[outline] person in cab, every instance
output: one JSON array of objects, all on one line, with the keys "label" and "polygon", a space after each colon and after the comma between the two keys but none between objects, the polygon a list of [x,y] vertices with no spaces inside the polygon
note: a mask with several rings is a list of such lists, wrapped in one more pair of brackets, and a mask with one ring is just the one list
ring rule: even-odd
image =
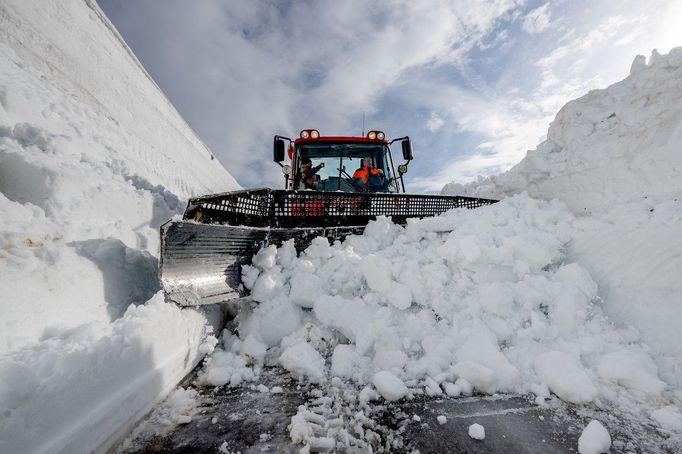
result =
[{"label": "person in cab", "polygon": [[367,158],[362,158],[361,167],[356,170],[353,175],[353,179],[356,185],[366,192],[385,192],[388,182],[382,170],[375,167],[371,157],[365,157]]},{"label": "person in cab", "polygon": [[295,178],[295,187],[299,189],[309,189],[316,190],[320,180],[320,177],[317,173],[325,166],[323,162],[313,168],[311,158],[305,157],[301,161],[301,167]]}]

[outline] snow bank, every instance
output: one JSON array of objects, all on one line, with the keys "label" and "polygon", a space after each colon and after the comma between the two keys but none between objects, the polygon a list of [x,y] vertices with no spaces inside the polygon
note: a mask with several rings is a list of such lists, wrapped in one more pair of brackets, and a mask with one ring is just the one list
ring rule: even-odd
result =
[{"label": "snow bank", "polygon": [[205,326],[215,321],[196,311],[184,311],[163,301],[160,293],[145,305],[130,307],[124,316],[112,323],[90,323],[52,335],[49,340],[0,357],[0,402],[3,411],[0,421],[0,452],[84,452],[111,444],[128,429],[130,424],[143,416],[157,398],[171,391],[201,357],[200,346],[207,334]]},{"label": "snow bank", "polygon": [[11,0],[0,3],[0,213],[0,285],[3,289],[0,308],[0,452],[76,452],[106,448],[124,425],[140,415],[177,383],[200,358],[199,346],[214,317],[162,305],[158,300],[157,256],[159,225],[184,208],[184,200],[190,195],[238,188],[233,178],[220,166],[143,69],[93,0],[39,1]]},{"label": "snow bank", "polygon": [[651,346],[674,358],[666,379],[682,385],[682,331],[680,323],[682,319],[682,240],[679,234],[682,229],[682,154],[679,149],[682,137],[682,48],[675,48],[667,55],[660,55],[654,50],[647,65],[643,56],[636,57],[629,77],[605,89],[595,90],[563,107],[549,128],[547,139],[516,166],[504,174],[485,179],[467,187],[453,183],[443,188],[445,194],[465,194],[498,197],[527,191],[530,196],[547,200],[556,198],[565,202],[574,214],[581,217],[567,251],[567,256],[588,270],[598,285],[606,313],[622,327],[635,326]]}]

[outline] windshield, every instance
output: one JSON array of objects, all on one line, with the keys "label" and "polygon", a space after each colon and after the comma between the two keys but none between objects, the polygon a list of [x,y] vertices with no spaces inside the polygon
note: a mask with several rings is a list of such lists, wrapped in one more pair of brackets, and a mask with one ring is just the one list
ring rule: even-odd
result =
[{"label": "windshield", "polygon": [[299,145],[298,159],[294,183],[296,189],[306,189],[322,191],[367,192],[397,192],[397,187],[388,146],[380,143],[349,143],[320,142],[316,143],[306,143]]}]

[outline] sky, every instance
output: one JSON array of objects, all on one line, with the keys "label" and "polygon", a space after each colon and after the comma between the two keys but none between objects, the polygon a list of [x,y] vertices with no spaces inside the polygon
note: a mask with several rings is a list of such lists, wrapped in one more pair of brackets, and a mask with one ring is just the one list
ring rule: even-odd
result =
[{"label": "sky", "polygon": [[[272,160],[272,137],[277,134],[295,138],[301,129],[316,128],[324,135],[359,135],[368,129],[385,130],[388,139],[410,135],[415,157],[405,178],[408,192],[438,192],[447,182],[465,183],[508,170],[545,138],[550,123],[564,103],[625,78],[636,54],[649,56],[654,48],[663,54],[682,43],[682,3],[678,0],[570,0],[544,1],[522,0],[345,0],[341,1],[251,0],[231,1],[149,0],[97,0],[147,70],[188,123],[210,147],[217,158],[243,187],[283,187],[284,181],[279,168]],[[403,162],[399,146],[393,159]]]}]

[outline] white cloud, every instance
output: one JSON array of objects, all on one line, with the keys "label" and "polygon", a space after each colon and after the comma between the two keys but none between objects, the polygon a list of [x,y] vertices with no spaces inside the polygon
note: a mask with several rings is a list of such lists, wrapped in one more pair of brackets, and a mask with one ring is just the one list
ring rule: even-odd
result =
[{"label": "white cloud", "polygon": [[441,116],[436,112],[432,112],[432,113],[429,119],[426,124],[426,128],[431,132],[435,132],[443,126],[445,122]]},{"label": "white cloud", "polygon": [[[121,31],[152,75],[225,165],[246,186],[281,185],[280,169],[270,162],[272,134],[296,134],[300,128],[315,127],[324,133],[347,134],[359,132],[363,112],[367,113],[368,125],[380,124],[383,130],[416,136],[424,134],[439,140],[444,149],[428,152],[452,155],[449,166],[440,159],[438,169],[428,168],[430,160],[416,161],[409,176],[412,189],[436,190],[453,179],[466,180],[505,169],[517,162],[545,135],[549,121],[566,101],[625,76],[633,57],[657,47],[662,53],[682,43],[682,29],[676,22],[682,15],[682,4],[674,0],[653,0],[647,4],[632,0],[614,0],[547,3],[526,13],[523,0],[487,0],[419,1],[400,0],[325,2],[186,2],[168,0],[161,9],[156,2],[125,3],[135,11],[127,17],[128,30]],[[516,32],[511,24],[520,22],[527,33],[544,33],[553,40]],[[479,139],[467,150],[458,142],[462,134]],[[386,104],[387,99],[400,100],[401,112]],[[415,124],[421,112],[427,112],[428,120]],[[420,173],[433,175],[426,180],[413,177]]]},{"label": "white cloud", "polygon": [[549,28],[551,24],[550,14],[548,10],[550,4],[547,3],[530,11],[524,18],[522,25],[523,30],[530,34],[535,34],[540,33]]},{"label": "white cloud", "polygon": [[516,7],[519,0],[470,0],[438,1],[387,0],[374,2],[349,0],[342,2],[200,2],[190,4],[175,1],[165,2],[163,8],[145,3],[136,8],[149,10],[129,17],[140,36],[131,44],[155,78],[228,169],[245,186],[279,183],[281,178],[276,167],[269,162],[271,136],[276,133],[295,134],[302,127],[315,127],[326,133],[349,134],[365,111],[370,118],[377,110],[379,101],[407,72],[436,67],[456,61],[485,37],[499,19]]}]

